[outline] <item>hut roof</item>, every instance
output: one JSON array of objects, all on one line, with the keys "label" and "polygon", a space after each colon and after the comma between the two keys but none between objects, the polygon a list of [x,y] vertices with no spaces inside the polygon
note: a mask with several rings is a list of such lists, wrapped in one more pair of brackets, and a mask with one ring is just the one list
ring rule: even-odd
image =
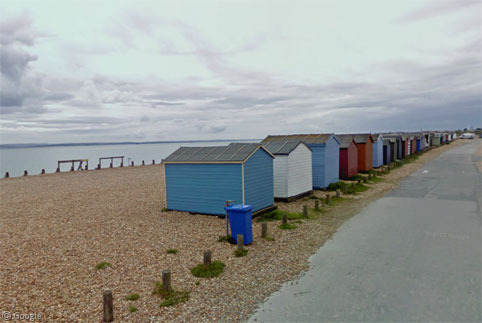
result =
[{"label": "hut roof", "polygon": [[365,143],[370,140],[373,142],[374,140],[371,134],[350,134],[353,138],[357,144],[364,143]]},{"label": "hut roof", "polygon": [[354,140],[353,135],[349,135],[344,134],[340,135],[336,135],[340,142],[340,148],[348,148],[349,146],[352,141],[355,142],[355,146],[356,144],[356,142]]},{"label": "hut roof", "polygon": [[275,158],[268,150],[259,144],[255,143],[232,143],[227,146],[194,147],[181,147],[170,155],[163,161],[168,162],[243,162],[251,156],[256,150],[260,148],[264,150],[272,157]]},{"label": "hut roof", "polygon": [[295,134],[293,135],[271,135],[266,137],[262,142],[262,144],[266,144],[268,142],[275,142],[296,141],[301,141],[307,144],[323,144],[327,142],[334,134]]},{"label": "hut roof", "polygon": [[304,144],[301,140],[296,140],[298,141],[286,141],[282,142],[274,141],[264,143],[263,146],[274,155],[288,155],[301,144],[305,145],[307,148],[311,150],[311,148],[310,148]]},{"label": "hut roof", "polygon": [[375,141],[379,140],[379,139],[381,136],[383,140],[383,137],[381,133],[375,133],[377,134],[372,134],[373,141]]}]

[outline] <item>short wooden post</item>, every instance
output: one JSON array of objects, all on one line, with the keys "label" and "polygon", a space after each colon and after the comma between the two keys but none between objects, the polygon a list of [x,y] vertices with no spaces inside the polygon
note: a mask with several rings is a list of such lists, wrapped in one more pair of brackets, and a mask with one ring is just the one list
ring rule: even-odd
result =
[{"label": "short wooden post", "polygon": [[266,238],[267,237],[268,225],[267,223],[262,223],[261,228],[261,236],[262,238]]},{"label": "short wooden post", "polygon": [[146,161],[142,160],[142,165],[145,166],[145,162]]},{"label": "short wooden post", "polygon": [[307,205],[303,205],[303,217],[306,217],[304,218],[308,217],[308,209]]},{"label": "short wooden post", "polygon": [[284,214],[282,216],[282,224],[285,225],[287,224],[287,216],[288,215]]},{"label": "short wooden post", "polygon": [[341,191],[338,189],[336,189],[336,196],[338,199],[341,195]]},{"label": "short wooden post", "polygon": [[359,185],[361,182],[361,180],[359,179],[357,181]]},{"label": "short wooden post", "polygon": [[45,169],[42,169],[41,174],[45,174]]},{"label": "short wooden post", "polygon": [[100,170],[101,168],[100,162],[97,166],[97,169]]},{"label": "short wooden post", "polygon": [[330,205],[331,196],[332,195],[328,194],[326,196],[326,204],[329,205]]},{"label": "short wooden post", "polygon": [[152,160],[152,165],[155,165],[155,160]]},{"label": "short wooden post", "polygon": [[24,172],[24,176],[28,176],[28,172],[26,169]]},{"label": "short wooden post", "polygon": [[113,168],[113,162],[110,163],[110,168]]},{"label": "short wooden post", "polygon": [[238,234],[237,237],[237,249],[241,251],[244,250],[244,238],[242,234]]},{"label": "short wooden post", "polygon": [[5,178],[9,178],[10,176],[9,177],[9,172],[6,172],[5,174]]},{"label": "short wooden post", "polygon": [[169,291],[172,289],[171,280],[171,271],[169,270],[163,270],[162,273],[162,290],[165,291]]},{"label": "short wooden post", "polygon": [[59,166],[56,170],[56,173],[59,173],[60,172],[60,168]]},{"label": "short wooden post", "polygon": [[364,177],[363,180],[364,183],[367,183],[367,177]]},{"label": "short wooden post", "polygon": [[112,292],[109,290],[103,292],[103,322],[112,322],[114,321],[113,308],[113,301]]},{"label": "short wooden post", "polygon": [[134,166],[134,161],[131,161],[131,166]]},{"label": "short wooden post", "polygon": [[319,210],[320,208],[319,204],[319,200],[317,198],[315,201],[315,210]]},{"label": "short wooden post", "polygon": [[355,192],[355,183],[352,183],[351,186],[351,193],[354,194]]},{"label": "short wooden post", "polygon": [[210,266],[212,262],[212,258],[211,256],[212,254],[210,250],[206,250],[204,251],[203,260],[203,264],[206,266]]},{"label": "short wooden post", "polygon": [[120,166],[120,167],[124,167],[124,164],[122,160]]},{"label": "short wooden post", "polygon": [[88,164],[85,165],[85,170],[88,170]]},{"label": "short wooden post", "polygon": [[70,171],[74,171],[75,170],[73,165],[72,164]]}]

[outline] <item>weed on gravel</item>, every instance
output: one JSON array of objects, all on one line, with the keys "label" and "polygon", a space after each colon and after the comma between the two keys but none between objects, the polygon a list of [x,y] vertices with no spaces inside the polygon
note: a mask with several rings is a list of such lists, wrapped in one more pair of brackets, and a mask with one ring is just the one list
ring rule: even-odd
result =
[{"label": "weed on gravel", "polygon": [[192,267],[191,272],[195,277],[204,278],[211,278],[218,277],[223,271],[225,267],[224,263],[220,261],[214,261],[209,265],[199,264],[193,268]]},{"label": "weed on gravel", "polygon": [[96,269],[99,270],[101,270],[111,266],[111,264],[107,262],[100,262],[102,263],[99,263],[96,265]]},{"label": "weed on gravel", "polygon": [[171,289],[173,290],[166,291],[162,289],[162,281],[156,282],[153,292],[151,294],[160,296],[163,300],[160,304],[161,307],[167,307],[179,304],[180,303],[187,302],[189,299],[190,295],[189,291],[178,291]]}]

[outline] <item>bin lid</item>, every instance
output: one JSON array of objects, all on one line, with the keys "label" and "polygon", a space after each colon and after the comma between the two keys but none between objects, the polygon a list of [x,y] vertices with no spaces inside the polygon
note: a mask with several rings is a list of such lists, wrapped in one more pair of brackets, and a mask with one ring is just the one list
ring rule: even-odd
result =
[{"label": "bin lid", "polygon": [[237,204],[225,208],[226,211],[245,211],[245,212],[253,210],[251,205],[247,205]]}]

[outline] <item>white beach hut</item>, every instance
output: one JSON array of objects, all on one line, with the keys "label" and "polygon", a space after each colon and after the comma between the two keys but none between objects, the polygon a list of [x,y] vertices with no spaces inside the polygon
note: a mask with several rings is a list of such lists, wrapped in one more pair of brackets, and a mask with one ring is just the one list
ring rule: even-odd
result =
[{"label": "white beach hut", "polygon": [[274,175],[274,194],[275,200],[291,200],[308,194],[312,192],[313,185],[312,178],[312,150],[301,141],[285,141],[281,142],[273,142],[263,143],[264,147],[275,156],[273,167]]}]

